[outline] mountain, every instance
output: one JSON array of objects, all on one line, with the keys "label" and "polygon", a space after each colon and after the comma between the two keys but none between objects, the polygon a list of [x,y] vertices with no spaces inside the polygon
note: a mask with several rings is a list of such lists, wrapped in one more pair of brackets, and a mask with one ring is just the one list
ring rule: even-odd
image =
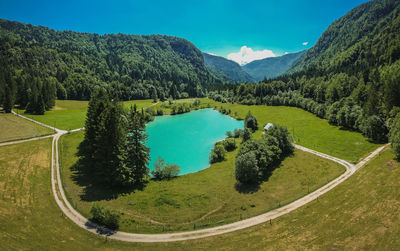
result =
[{"label": "mountain", "polygon": [[[194,97],[204,95],[206,85],[222,83],[205,67],[202,53],[190,42],[181,38],[162,35],[138,35],[112,34],[102,35],[69,31],[56,31],[49,28],[0,19],[0,79],[10,79],[10,81],[0,81],[0,99],[6,96],[5,92],[13,93],[16,89],[17,102],[23,106],[28,103],[29,91],[37,90],[38,100],[43,99],[40,97],[45,81],[51,86],[55,86],[58,99],[88,99],[94,86],[99,84],[106,86],[121,100],[151,98],[155,88],[158,97]],[[4,83],[10,84],[15,81],[16,87],[4,87]]]},{"label": "mountain", "polygon": [[374,0],[358,6],[331,24],[321,36],[315,45],[299,58],[284,75],[274,79],[263,81],[257,84],[243,84],[231,87],[236,89],[223,92],[209,93],[209,97],[214,97],[230,102],[237,102],[245,104],[258,104],[295,106],[306,110],[328,120],[330,124],[341,126],[342,128],[360,131],[367,137],[376,142],[385,142],[396,116],[400,116],[400,0]]},{"label": "mountain", "polygon": [[291,67],[290,72],[297,72],[301,71],[320,75],[329,72],[345,72],[351,74],[358,72],[363,72],[367,74],[371,69],[381,65],[391,64],[400,58],[400,20],[399,15],[400,7],[400,1],[396,0],[375,0],[363,4],[355,8],[339,19],[332,23],[319,39],[315,45],[311,48]]},{"label": "mountain", "polygon": [[245,71],[257,81],[261,81],[265,78],[270,79],[274,78],[284,73],[292,66],[293,62],[303,55],[307,51],[299,51],[301,52],[287,54],[279,57],[274,57],[257,60],[251,62],[247,64],[242,67]]},{"label": "mountain", "polygon": [[239,64],[233,61],[227,59],[223,57],[212,55],[207,53],[203,53],[204,61],[205,65],[209,68],[212,73],[225,81],[241,83],[246,82],[255,82],[255,80],[247,73],[243,70]]}]

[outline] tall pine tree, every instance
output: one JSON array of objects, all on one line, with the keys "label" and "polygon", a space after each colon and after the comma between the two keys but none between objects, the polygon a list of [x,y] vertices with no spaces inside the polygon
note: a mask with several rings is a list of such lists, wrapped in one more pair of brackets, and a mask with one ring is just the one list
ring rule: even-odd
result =
[{"label": "tall pine tree", "polygon": [[143,184],[144,179],[148,176],[149,170],[147,166],[149,162],[149,149],[144,145],[148,135],[144,134],[145,126],[143,115],[135,110],[131,109],[130,113],[124,112],[121,102],[111,100],[109,93],[103,88],[97,88],[93,93],[92,97],[89,103],[85,127],[85,135],[82,151],[83,161],[86,172],[96,176],[99,182],[109,184],[113,186],[123,186],[127,187],[136,184]]},{"label": "tall pine tree", "polygon": [[149,156],[150,149],[146,147],[147,134],[145,134],[145,122],[143,114],[138,112],[135,106],[135,110],[131,108],[129,116],[129,122],[127,138],[126,153],[126,163],[127,167],[131,168],[133,172],[134,178],[136,184],[142,184],[144,180],[149,174],[149,170],[148,166],[150,157]]},{"label": "tall pine tree", "polygon": [[2,101],[0,105],[2,105],[4,110],[7,114],[11,112],[15,102],[16,96],[16,90],[17,92],[16,84],[14,79],[7,71],[3,70],[0,74],[0,81],[3,87],[2,90]]}]

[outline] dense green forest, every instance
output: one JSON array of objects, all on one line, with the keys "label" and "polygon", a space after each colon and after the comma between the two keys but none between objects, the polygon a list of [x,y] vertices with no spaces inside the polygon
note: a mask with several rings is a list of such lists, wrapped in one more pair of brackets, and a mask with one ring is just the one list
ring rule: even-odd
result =
[{"label": "dense green forest", "polygon": [[207,53],[203,53],[204,61],[205,64],[214,75],[219,78],[227,82],[241,83],[250,82],[255,82],[255,79],[250,76],[247,72],[245,72],[239,64],[233,61],[227,59],[223,57],[212,55]]},{"label": "dense green forest", "polygon": [[391,128],[393,120],[400,110],[400,1],[392,0],[376,0],[360,5],[351,11],[328,27],[314,47],[309,50],[300,58],[294,64],[287,74],[272,80],[266,80],[255,85],[245,84],[209,93],[210,97],[223,102],[237,102],[245,104],[259,104],[297,106],[313,113],[320,117],[328,119],[331,124],[338,125],[348,129],[361,131],[366,136],[375,141],[383,142],[387,140],[388,132]]},{"label": "dense green forest", "polygon": [[265,78],[270,79],[274,78],[286,72],[298,58],[302,56],[306,51],[299,51],[301,52],[291,53],[277,57],[265,58],[266,59],[256,60],[251,62],[247,64],[242,67],[244,71],[245,71],[257,81],[261,81]]},{"label": "dense green forest", "polygon": [[175,37],[159,35],[135,35],[115,34],[103,35],[65,31],[56,31],[45,27],[26,24],[0,19],[0,97],[3,104],[14,103],[30,107],[33,113],[43,113],[43,109],[51,108],[55,98],[64,99],[88,100],[94,87],[98,85],[106,85],[111,87],[113,95],[120,100],[141,99],[151,98],[155,90],[159,98],[167,97],[180,98],[205,96],[205,85],[217,85],[222,82],[209,72],[205,66],[202,53],[191,43],[187,40]]}]

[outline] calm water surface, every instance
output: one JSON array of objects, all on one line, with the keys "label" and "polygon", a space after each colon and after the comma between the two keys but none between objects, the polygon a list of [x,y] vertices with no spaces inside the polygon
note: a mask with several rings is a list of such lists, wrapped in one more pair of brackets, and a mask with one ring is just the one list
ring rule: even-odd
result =
[{"label": "calm water surface", "polygon": [[199,171],[209,167],[209,155],[211,150],[216,142],[225,138],[225,133],[236,129],[243,129],[243,121],[239,121],[209,108],[210,109],[203,109],[179,115],[169,116],[161,116],[155,117],[155,120],[147,124],[146,128],[146,132],[149,136],[147,145],[150,149],[150,156],[151,158],[149,166],[151,171],[154,167],[154,163],[160,155],[167,163],[178,164],[181,168],[181,175]]}]

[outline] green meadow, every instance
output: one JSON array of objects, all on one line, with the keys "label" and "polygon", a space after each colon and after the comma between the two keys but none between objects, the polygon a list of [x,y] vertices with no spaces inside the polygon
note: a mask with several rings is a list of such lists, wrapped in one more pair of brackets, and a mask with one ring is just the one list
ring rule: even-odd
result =
[{"label": "green meadow", "polygon": [[[40,115],[24,114],[24,110],[17,110],[18,112],[25,116],[54,127],[65,130],[70,130],[79,128],[84,127],[86,116],[88,101],[59,100],[56,100],[56,105],[50,111],[46,111],[44,115]],[[132,105],[136,104],[138,108],[146,107],[152,105],[152,100],[136,100],[134,101],[128,101],[124,102],[124,107],[128,108]]]},{"label": "green meadow", "polygon": [[238,118],[244,118],[249,110],[258,119],[260,130],[256,133],[261,134],[263,126],[268,123],[275,123],[281,125],[286,126],[292,135],[294,135],[294,139],[297,144],[343,159],[356,163],[375,149],[381,145],[369,142],[369,140],[361,135],[361,133],[342,129],[340,127],[330,125],[327,120],[319,118],[316,116],[299,108],[280,106],[271,106],[259,105],[249,106],[237,104],[224,104],[206,99],[202,99],[201,101],[219,109],[222,107],[227,110],[231,110],[231,115]]},{"label": "green meadow", "polygon": [[23,249],[47,250],[51,249],[74,250],[90,249],[103,250],[202,250],[206,249],[221,250],[260,250],[265,249],[284,250],[300,248],[324,250],[329,249],[353,249],[376,250],[396,250],[400,245],[400,219],[395,212],[400,211],[400,197],[398,196],[400,175],[400,163],[394,160],[394,156],[390,149],[383,152],[346,181],[320,198],[293,212],[268,223],[223,235],[190,241],[167,243],[130,243],[108,240],[90,233],[78,227],[61,213],[51,193],[50,174],[51,139],[44,139],[25,143],[0,147],[0,239],[4,250]]},{"label": "green meadow", "polygon": [[87,217],[91,216],[89,212],[94,202],[119,211],[123,213],[120,230],[132,232],[145,232],[152,233],[157,232],[190,230],[224,224],[255,216],[293,201],[320,187],[344,172],[345,168],[334,162],[300,151],[295,151],[294,155],[286,158],[267,180],[258,187],[250,188],[244,191],[235,187],[236,180],[234,176],[236,151],[228,153],[225,161],[213,164],[208,168],[199,172],[181,176],[168,181],[155,181],[151,180],[143,190],[121,191],[108,188],[100,185],[96,185],[92,177],[81,177],[74,167],[77,161],[76,155],[79,144],[83,139],[83,131],[66,135],[61,138],[61,163],[64,188],[72,205]]}]

